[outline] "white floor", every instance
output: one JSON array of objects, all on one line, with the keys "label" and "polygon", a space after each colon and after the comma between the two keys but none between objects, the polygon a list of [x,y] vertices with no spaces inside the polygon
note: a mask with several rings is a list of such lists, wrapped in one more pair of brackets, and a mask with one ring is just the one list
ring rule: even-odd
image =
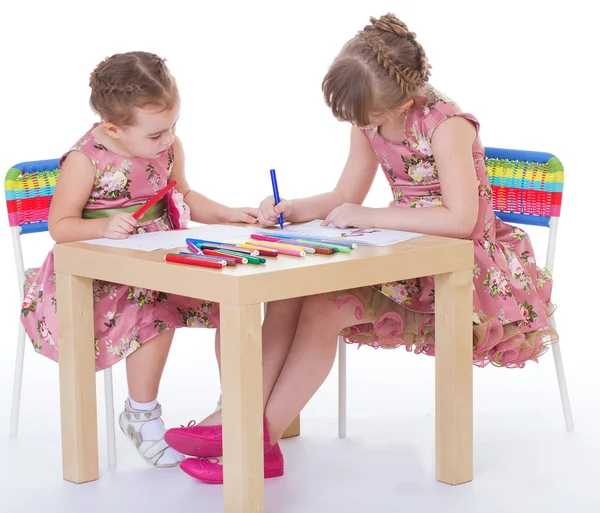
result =
[{"label": "white floor", "polygon": [[[475,369],[475,481],[454,488],[434,481],[433,359],[397,351],[349,350],[349,414],[347,439],[337,439],[337,375],[335,371],[304,412],[302,437],[282,442],[287,464],[285,477],[266,482],[267,512],[296,513],[342,511],[349,513],[371,513],[456,511],[462,513],[600,511],[599,463],[600,457],[598,378],[594,363],[598,358],[597,347],[584,354],[565,344],[564,350],[577,430],[565,431],[551,353],[520,372],[493,368]],[[118,468],[107,469],[102,393],[99,397],[100,441],[100,481],[77,486],[62,480],[61,471],[57,366],[28,349],[19,438],[8,439],[13,351],[7,350],[0,364],[0,429],[0,452],[7,456],[0,472],[0,512],[7,513],[42,511],[47,513],[102,512],[152,513],[181,511],[210,513],[222,511],[222,487],[197,483],[177,469],[160,470],[149,467],[137,455],[132,445],[118,432]],[[178,425],[210,411],[218,395],[217,376],[208,332],[189,330],[179,333],[166,372],[161,397],[168,425]],[[124,365],[114,368],[117,412],[125,395]],[[102,392],[102,377],[97,380]]]}]

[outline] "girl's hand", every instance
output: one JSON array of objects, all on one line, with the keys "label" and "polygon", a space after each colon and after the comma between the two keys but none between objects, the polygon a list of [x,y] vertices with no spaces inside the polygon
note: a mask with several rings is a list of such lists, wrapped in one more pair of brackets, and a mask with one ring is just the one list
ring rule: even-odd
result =
[{"label": "girl's hand", "polygon": [[107,218],[102,231],[102,236],[107,238],[116,239],[125,239],[133,232],[137,226],[137,221],[132,214],[124,212],[118,212]]},{"label": "girl's hand", "polygon": [[229,218],[227,222],[235,223],[239,223],[254,224],[257,222],[258,213],[258,209],[254,208],[246,207],[242,207],[240,208],[231,208],[230,211]]},{"label": "girl's hand", "polygon": [[347,228],[351,227],[356,228],[373,228],[372,218],[373,209],[354,204],[346,203],[332,210],[327,217],[320,225],[325,226],[332,225],[338,228]]},{"label": "girl's hand", "polygon": [[261,226],[271,226],[278,223],[278,217],[281,213],[283,215],[284,221],[291,216],[292,204],[290,200],[281,199],[279,203],[275,206],[275,201],[273,196],[270,196],[262,201],[258,209],[258,221]]}]

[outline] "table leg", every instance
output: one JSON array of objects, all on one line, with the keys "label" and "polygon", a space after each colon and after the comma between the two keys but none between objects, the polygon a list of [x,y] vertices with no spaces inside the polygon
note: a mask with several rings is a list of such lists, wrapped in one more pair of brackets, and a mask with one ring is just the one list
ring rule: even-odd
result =
[{"label": "table leg", "polygon": [[64,479],[76,483],[81,483],[99,479],[95,370],[93,301],[92,280],[67,274],[56,273],[58,316],[60,394],[63,473]]},{"label": "table leg", "polygon": [[470,481],[473,477],[473,455],[472,352],[472,270],[444,274],[435,276],[435,323],[436,351],[435,362],[436,386],[436,480],[455,485]]},{"label": "table leg", "polygon": [[300,415],[298,415],[291,424],[287,427],[282,436],[282,439],[299,436],[300,434]]},{"label": "table leg", "polygon": [[222,393],[223,411],[224,509],[225,513],[255,513],[264,512],[264,479],[262,381],[262,350],[261,311],[260,304],[244,306],[235,306],[220,304]]}]

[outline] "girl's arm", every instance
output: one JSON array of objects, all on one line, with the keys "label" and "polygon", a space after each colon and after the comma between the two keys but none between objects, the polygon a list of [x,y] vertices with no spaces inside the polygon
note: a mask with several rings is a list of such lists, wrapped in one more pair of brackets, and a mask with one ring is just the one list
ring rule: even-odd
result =
[{"label": "girl's arm", "polygon": [[348,157],[342,173],[333,191],[309,197],[288,201],[282,200],[278,209],[274,208],[272,196],[262,202],[260,212],[267,224],[275,223],[278,215],[283,212],[284,220],[292,222],[305,222],[317,219],[323,219],[336,207],[344,203],[362,204],[366,197],[374,180],[378,165],[377,158],[367,137],[356,127],[352,125],[350,147]]},{"label": "girl's arm", "polygon": [[356,226],[361,228],[372,227],[401,230],[441,236],[464,238],[471,234],[476,224],[478,211],[478,185],[472,152],[472,147],[477,135],[474,125],[469,121],[461,117],[453,117],[441,123],[434,132],[432,139],[432,147],[442,192],[443,206],[422,208],[401,209],[394,207],[370,209],[356,205],[345,205],[331,212],[326,221],[338,227]]},{"label": "girl's arm", "polygon": [[49,211],[48,226],[50,234],[56,243],[62,243],[106,237],[119,238],[126,238],[135,226],[136,222],[130,214],[117,214],[111,218],[97,219],[82,219],[82,212],[86,205],[93,187],[95,176],[94,166],[88,157],[76,151],[71,151],[65,159],[62,165]]},{"label": "girl's arm", "polygon": [[247,208],[232,208],[214,201],[199,193],[191,189],[187,181],[185,174],[185,157],[182,144],[179,138],[176,136],[173,144],[174,158],[174,162],[169,181],[177,180],[177,191],[183,194],[185,202],[189,207],[192,221],[205,224],[213,224],[235,222],[256,223],[255,209]]}]

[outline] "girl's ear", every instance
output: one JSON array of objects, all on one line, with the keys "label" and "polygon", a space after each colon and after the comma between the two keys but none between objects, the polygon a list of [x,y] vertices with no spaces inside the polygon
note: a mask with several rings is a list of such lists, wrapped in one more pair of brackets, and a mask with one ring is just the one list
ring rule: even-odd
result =
[{"label": "girl's ear", "polygon": [[394,113],[398,115],[400,115],[407,112],[412,106],[414,104],[414,100],[411,99],[406,101],[394,109]]},{"label": "girl's ear", "polygon": [[116,139],[120,138],[122,131],[118,126],[113,123],[109,122],[102,122],[102,127],[106,134],[115,139]]}]

